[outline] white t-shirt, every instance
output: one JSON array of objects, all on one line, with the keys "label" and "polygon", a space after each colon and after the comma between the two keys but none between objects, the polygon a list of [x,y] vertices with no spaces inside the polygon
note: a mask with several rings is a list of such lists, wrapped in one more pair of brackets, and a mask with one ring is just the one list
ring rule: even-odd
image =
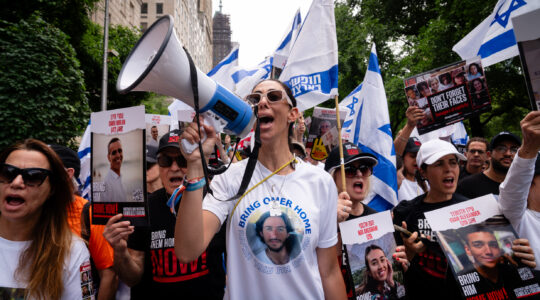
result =
[{"label": "white t-shirt", "polygon": [[[217,200],[208,193],[204,200],[202,208],[215,214],[222,223],[229,217],[227,225],[227,285],[224,299],[325,299],[317,260],[316,249],[332,247],[337,243],[337,190],[334,182],[330,175],[319,168],[299,160],[295,167],[295,171],[287,175],[274,175],[246,195],[232,213],[233,208],[237,200],[225,202]],[[256,230],[256,223],[266,211],[272,216],[283,214],[287,216],[293,228],[289,230],[292,241],[289,253],[289,262],[283,265],[275,265],[260,260],[255,256],[266,247]],[[244,160],[231,166],[227,172],[214,178],[211,187],[216,198],[224,200],[236,195],[248,160]],[[272,173],[258,161],[247,190]]]},{"label": "white t-shirt", "polygon": [[402,182],[398,191],[398,202],[405,200],[411,200],[422,194],[424,194],[424,192],[417,182],[418,181],[411,181],[405,178],[402,181]]},{"label": "white t-shirt", "polygon": [[[94,299],[91,280],[82,282],[83,273],[87,273],[91,277],[89,255],[87,248],[84,243],[80,238],[74,236],[70,252],[67,263],[64,268],[63,276],[64,291],[60,300],[87,299]],[[19,258],[23,251],[30,245],[30,241],[11,241],[0,237],[0,293],[5,292],[10,296],[14,297],[20,293],[24,294],[26,283],[15,280],[15,272],[19,263]],[[88,296],[83,297],[83,288],[89,292]]]},{"label": "white t-shirt", "polygon": [[105,187],[105,191],[102,193],[99,202],[124,202],[128,201],[126,193],[122,183],[122,177],[110,169],[109,169],[104,181]]},{"label": "white t-shirt", "polygon": [[511,223],[517,232],[519,237],[527,238],[530,242],[530,246],[534,249],[537,265],[535,269],[540,271],[540,212],[534,211],[527,208],[527,200],[531,184],[534,174],[535,164],[536,158],[530,159],[523,159],[516,154],[503,183],[499,187],[500,192],[499,197],[499,205],[504,215]]}]

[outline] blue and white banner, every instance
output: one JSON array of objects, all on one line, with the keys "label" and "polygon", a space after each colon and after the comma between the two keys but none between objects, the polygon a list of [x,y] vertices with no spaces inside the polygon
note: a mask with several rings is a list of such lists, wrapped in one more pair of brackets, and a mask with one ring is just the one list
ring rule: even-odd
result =
[{"label": "blue and white banner", "polygon": [[268,57],[260,63],[255,67],[250,69],[239,69],[231,75],[234,83],[235,83],[235,88],[234,92],[243,99],[246,95],[250,94],[255,84],[262,80],[270,77],[272,66],[272,57]]},{"label": "blue and white banner", "polygon": [[465,60],[477,56],[481,56],[482,60],[482,65],[485,67],[513,57],[519,54],[511,20],[511,18],[536,9],[540,7],[540,1],[536,0],[499,0],[496,5],[492,13],[488,17],[452,48],[453,51],[460,55],[461,58]]},{"label": "blue and white banner", "polygon": [[378,160],[378,165],[374,167],[373,174],[371,178],[371,193],[372,197],[367,204],[371,207],[379,211],[390,209],[397,204],[397,184],[396,159],[392,136],[386,95],[378,61],[375,45],[373,45],[370,56],[368,67],[363,83],[348,96],[344,100],[349,112],[342,126],[342,138],[358,145],[363,152],[367,152],[376,156]]},{"label": "blue and white banner", "polygon": [[300,30],[301,20],[301,16],[300,9],[298,9],[293,19],[292,24],[287,28],[290,28],[282,40],[280,44],[276,50],[273,55],[273,66],[276,68],[283,69],[285,66],[291,50]]},{"label": "blue and white banner", "polygon": [[235,87],[235,83],[233,80],[231,75],[239,69],[238,65],[239,47],[240,46],[236,45],[227,56],[214,67],[207,75],[221,85],[231,91],[234,91]]},{"label": "blue and white banner", "polygon": [[81,166],[79,177],[77,180],[79,184],[79,190],[82,197],[88,200],[91,200],[90,186],[91,182],[91,126],[90,121],[85,131],[78,149],[78,155],[80,160]]},{"label": "blue and white banner", "polygon": [[311,6],[303,23],[297,38],[293,45],[287,62],[279,78],[283,82],[289,86],[297,100],[299,110],[303,111],[315,106],[320,103],[332,98],[338,94],[338,53],[335,22],[334,15],[334,5],[332,0],[313,0]]}]

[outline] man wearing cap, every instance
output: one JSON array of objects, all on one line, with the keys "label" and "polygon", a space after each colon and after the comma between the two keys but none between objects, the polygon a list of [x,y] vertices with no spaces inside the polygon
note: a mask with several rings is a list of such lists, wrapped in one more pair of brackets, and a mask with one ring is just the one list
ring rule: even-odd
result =
[{"label": "man wearing cap", "polygon": [[410,299],[425,299],[427,294],[429,298],[445,299],[456,299],[457,291],[447,286],[446,276],[447,272],[447,264],[445,256],[438,243],[432,242],[424,244],[415,240],[421,235],[426,236],[435,242],[436,238],[434,231],[433,233],[423,213],[458,203],[468,199],[455,193],[459,172],[459,160],[467,159],[451,144],[439,139],[433,139],[421,145],[416,157],[416,161],[422,175],[429,182],[430,190],[426,193],[408,201],[401,201],[393,210],[394,224],[404,227],[414,233],[408,238],[399,234],[395,234],[397,244],[405,246],[407,256],[411,264],[408,270],[404,275],[405,288]]},{"label": "man wearing cap", "polygon": [[[535,253],[536,261],[540,261],[540,157],[537,152],[540,151],[540,111],[533,111],[526,116],[521,122],[523,142],[509,169],[508,173],[504,181],[500,186],[500,192],[499,203],[502,211],[509,220],[520,237],[529,238],[532,249],[536,249]],[[540,270],[540,266],[536,265],[536,270]]]},{"label": "man wearing cap", "polygon": [[466,145],[466,149],[465,156],[467,157],[467,161],[465,165],[460,169],[460,175],[459,180],[461,180],[469,175],[481,173],[484,169],[484,165],[489,156],[487,151],[488,147],[488,143],[486,139],[479,137],[473,137],[469,139]]},{"label": "man wearing cap", "polygon": [[114,255],[114,263],[121,280],[132,287],[131,299],[166,299],[172,296],[187,299],[222,299],[224,294],[225,278],[225,273],[223,269],[222,254],[225,246],[223,230],[215,236],[207,249],[194,261],[184,264],[179,261],[174,252],[174,232],[176,220],[175,212],[180,203],[181,197],[177,197],[178,203],[173,202],[172,207],[168,207],[168,201],[174,191],[184,183],[184,177],[187,171],[186,162],[179,149],[179,137],[182,131],[174,130],[163,136],[160,140],[157,156],[157,163],[159,167],[159,176],[164,187],[149,195],[148,199],[149,219],[149,227],[135,229],[126,221],[120,221],[122,214],[114,216],[108,221],[104,235],[115,250]]},{"label": "man wearing cap", "polygon": [[488,152],[488,157],[490,157],[490,165],[488,169],[480,173],[468,176],[459,182],[457,192],[471,199],[492,193],[498,195],[499,193],[499,186],[504,180],[515,155],[521,144],[520,138],[514,134],[510,132],[503,131],[494,136],[490,143],[490,152]]},{"label": "man wearing cap", "polygon": [[[90,225],[89,232],[86,228],[84,234],[91,256],[92,264],[92,268],[95,268],[99,277],[95,276],[94,269],[92,270],[94,274],[93,279],[97,291],[97,295],[96,299],[114,299],[117,287],[117,283],[116,274],[113,268],[113,250],[103,236],[104,225],[94,225],[90,223],[85,226]],[[80,161],[76,152],[67,147],[54,144],[50,146],[56,153],[62,161],[67,172],[74,185],[74,191],[77,191],[78,186],[75,180],[79,176],[80,170]],[[68,207],[68,222],[72,232],[81,237],[82,227],[81,223],[83,208],[88,201],[74,193],[72,201]],[[92,211],[88,211],[89,218]]]},{"label": "man wearing cap", "polygon": [[146,145],[146,177],[147,193],[150,194],[157,190],[161,189],[163,186],[159,177],[159,168],[157,164],[157,154],[158,146]]}]

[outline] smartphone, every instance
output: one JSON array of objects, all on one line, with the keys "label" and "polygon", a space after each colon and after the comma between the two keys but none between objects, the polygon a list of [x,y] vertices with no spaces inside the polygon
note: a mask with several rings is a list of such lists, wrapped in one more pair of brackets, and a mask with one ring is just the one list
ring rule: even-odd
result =
[{"label": "smartphone", "polygon": [[[409,237],[413,234],[411,232],[404,228],[395,224],[394,225],[395,230],[396,230],[403,234],[407,237]],[[419,237],[414,241],[417,242],[421,241],[425,244],[427,244],[428,242],[432,242],[430,240],[424,237]]]}]

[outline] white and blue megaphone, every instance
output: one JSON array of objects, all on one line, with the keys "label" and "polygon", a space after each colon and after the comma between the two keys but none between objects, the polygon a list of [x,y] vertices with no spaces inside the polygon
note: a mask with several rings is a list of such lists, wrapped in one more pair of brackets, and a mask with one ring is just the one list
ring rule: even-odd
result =
[{"label": "white and blue megaphone", "polygon": [[[118,77],[117,84],[117,91],[122,94],[132,91],[150,91],[176,98],[194,108],[194,102],[188,57],[176,35],[173,24],[173,19],[169,14],[157,20],[143,35],[132,50],[125,62]],[[255,121],[255,117],[250,106],[237,96],[208,77],[197,68],[197,75],[200,113],[210,111],[222,118],[227,124],[223,130],[228,133],[242,137],[246,137],[252,128]]]}]

